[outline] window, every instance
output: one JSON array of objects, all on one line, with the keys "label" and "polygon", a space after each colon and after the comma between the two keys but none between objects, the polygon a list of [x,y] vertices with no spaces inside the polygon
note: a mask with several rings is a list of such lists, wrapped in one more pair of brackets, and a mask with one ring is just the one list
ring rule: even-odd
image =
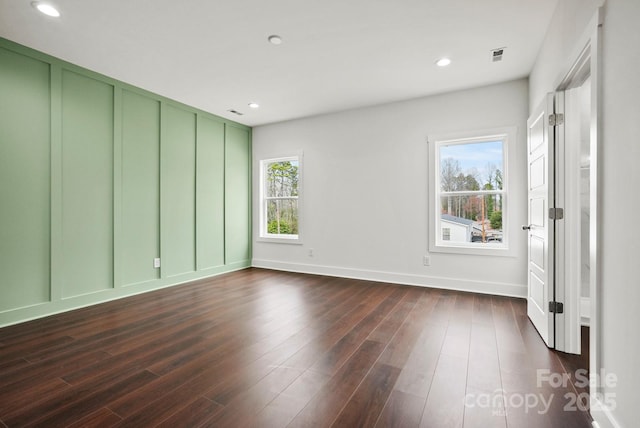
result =
[{"label": "window", "polygon": [[300,211],[299,207],[301,180],[301,156],[293,156],[274,159],[262,160],[260,164],[261,184],[261,200],[260,239],[265,240],[279,242],[300,243]]},{"label": "window", "polygon": [[516,136],[514,130],[504,130],[503,132],[460,136],[456,138],[437,138],[430,142],[431,175],[430,186],[431,203],[430,208],[430,251],[476,254],[503,254],[508,248],[506,221],[508,217],[507,212],[507,166],[508,141]]}]

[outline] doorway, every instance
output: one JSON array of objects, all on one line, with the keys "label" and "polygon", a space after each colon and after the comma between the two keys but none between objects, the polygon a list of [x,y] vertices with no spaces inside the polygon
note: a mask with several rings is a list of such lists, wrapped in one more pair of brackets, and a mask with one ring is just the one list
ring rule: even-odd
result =
[{"label": "doorway", "polygon": [[572,69],[555,93],[551,93],[528,121],[528,172],[529,178],[528,203],[529,221],[523,228],[528,232],[529,257],[528,262],[528,315],[548,347],[567,353],[581,354],[581,326],[590,324],[591,290],[595,272],[592,268],[596,251],[597,222],[591,214],[597,210],[597,172],[592,163],[597,150],[597,112],[595,108],[590,45],[581,54]]},{"label": "doorway", "polygon": [[574,87],[565,90],[565,108],[567,120],[565,132],[566,145],[572,148],[571,159],[572,165],[568,173],[574,175],[574,181],[570,187],[571,195],[566,196],[573,198],[572,205],[578,208],[575,215],[574,243],[577,247],[575,251],[579,253],[579,261],[575,260],[575,280],[579,287],[579,299],[580,324],[588,327],[590,318],[590,219],[592,210],[590,197],[591,183],[591,81],[589,74],[582,83],[578,82]]}]

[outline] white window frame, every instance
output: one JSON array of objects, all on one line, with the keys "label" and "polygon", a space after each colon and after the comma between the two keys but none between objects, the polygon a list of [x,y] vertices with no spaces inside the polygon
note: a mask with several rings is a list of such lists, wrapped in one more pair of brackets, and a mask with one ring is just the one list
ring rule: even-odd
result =
[{"label": "white window frame", "polygon": [[[294,155],[274,157],[259,160],[259,190],[260,188],[259,197],[260,210],[259,219],[259,234],[257,241],[262,242],[266,242],[292,244],[303,244],[302,238],[303,226],[302,216],[303,184],[303,159],[302,152],[299,152]],[[286,161],[298,161],[298,196],[292,197],[266,197],[266,166],[272,163]],[[267,228],[267,205],[268,201],[278,199],[296,199],[298,202],[298,235],[288,234],[269,234]]]},{"label": "white window frame", "polygon": [[[515,256],[514,252],[510,245],[512,209],[510,205],[510,191],[512,178],[509,170],[515,161],[515,150],[517,131],[515,127],[501,128],[441,135],[433,135],[428,138],[429,154],[429,201],[428,205],[429,239],[429,252],[441,253],[498,256]],[[502,223],[503,239],[502,243],[485,243],[481,244],[444,241],[440,233],[440,208],[441,204],[440,177],[440,147],[444,145],[477,143],[501,140],[503,144],[503,155],[504,177],[502,194],[503,214]],[[484,193],[494,194],[496,191],[478,191],[473,193],[479,194]]]}]

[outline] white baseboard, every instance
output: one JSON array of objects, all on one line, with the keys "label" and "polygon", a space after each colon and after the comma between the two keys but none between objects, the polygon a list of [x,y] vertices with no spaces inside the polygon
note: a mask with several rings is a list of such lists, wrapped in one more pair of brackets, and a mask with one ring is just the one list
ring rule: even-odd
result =
[{"label": "white baseboard", "polygon": [[260,259],[252,259],[252,267],[294,272],[347,278],[415,286],[419,286],[496,295],[522,298],[526,298],[527,292],[527,285],[489,282],[464,279],[446,278],[402,273],[349,268],[285,262]]},{"label": "white baseboard", "polygon": [[591,302],[590,298],[588,298],[582,297],[580,301],[580,307],[581,325],[584,326],[589,326],[590,324]]}]

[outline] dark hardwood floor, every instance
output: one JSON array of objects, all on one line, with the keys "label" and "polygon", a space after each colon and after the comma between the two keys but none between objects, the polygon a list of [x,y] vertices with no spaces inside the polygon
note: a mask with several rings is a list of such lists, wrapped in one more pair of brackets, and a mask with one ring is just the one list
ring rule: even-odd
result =
[{"label": "dark hardwood floor", "polygon": [[0,427],[157,427],[317,427],[590,427],[590,417],[571,400],[586,390],[559,379],[573,378],[585,360],[548,351],[527,318],[525,300],[256,269],[248,269],[202,281],[161,290],[0,329]]}]

